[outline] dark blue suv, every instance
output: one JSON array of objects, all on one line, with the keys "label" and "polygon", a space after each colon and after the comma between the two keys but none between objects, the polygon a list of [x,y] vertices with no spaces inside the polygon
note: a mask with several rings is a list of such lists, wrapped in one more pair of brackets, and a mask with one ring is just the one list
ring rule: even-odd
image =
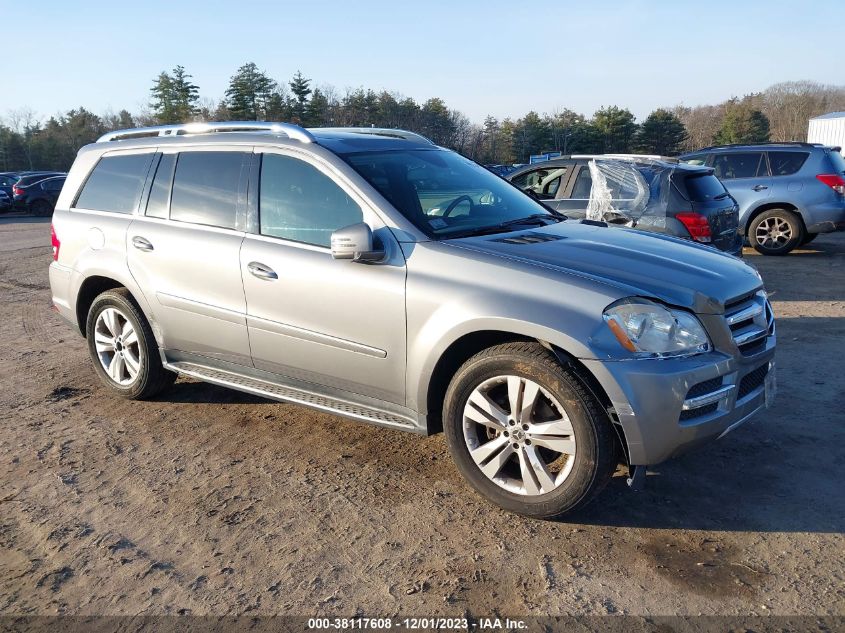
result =
[{"label": "dark blue suv", "polygon": [[810,242],[820,233],[845,230],[845,161],[838,147],[796,142],[741,145],[726,145],[704,148],[680,157],[683,162],[711,167],[738,203],[740,211],[740,230],[753,248],[765,255],[785,255],[797,247]]}]

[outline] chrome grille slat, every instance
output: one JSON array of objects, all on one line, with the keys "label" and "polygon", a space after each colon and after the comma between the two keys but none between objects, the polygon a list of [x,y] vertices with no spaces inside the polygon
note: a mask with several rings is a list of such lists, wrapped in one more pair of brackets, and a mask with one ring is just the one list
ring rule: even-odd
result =
[{"label": "chrome grille slat", "polygon": [[758,291],[757,293],[740,297],[726,303],[725,321],[731,332],[735,344],[742,354],[747,355],[759,352],[765,346],[764,339],[774,333],[774,319],[770,304],[763,291]]}]

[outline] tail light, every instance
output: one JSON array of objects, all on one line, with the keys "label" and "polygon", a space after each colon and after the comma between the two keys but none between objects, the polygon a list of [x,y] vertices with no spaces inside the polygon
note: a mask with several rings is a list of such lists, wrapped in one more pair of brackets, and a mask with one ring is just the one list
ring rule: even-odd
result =
[{"label": "tail light", "polygon": [[54,261],[58,261],[60,246],[60,241],[56,235],[55,228],[53,224],[51,224],[51,241],[53,256]]},{"label": "tail light", "polygon": [[15,195],[19,196],[24,195],[25,191],[23,188],[17,186],[13,186],[12,191],[13,195]]},{"label": "tail light", "polygon": [[709,224],[707,218],[701,214],[693,212],[676,213],[676,218],[684,225],[689,232],[693,240],[704,243],[709,243],[713,240]]},{"label": "tail light", "polygon": [[836,192],[841,195],[845,195],[845,180],[840,174],[820,174],[815,177],[826,185],[832,188]]}]

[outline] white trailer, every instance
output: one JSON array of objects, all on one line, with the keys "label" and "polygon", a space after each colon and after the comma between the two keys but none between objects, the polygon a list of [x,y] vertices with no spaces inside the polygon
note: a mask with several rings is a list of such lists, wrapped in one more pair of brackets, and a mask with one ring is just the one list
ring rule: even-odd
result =
[{"label": "white trailer", "polygon": [[845,148],[845,112],[832,112],[809,119],[808,135],[807,141],[811,143],[819,143],[830,146],[836,146],[841,148]]}]

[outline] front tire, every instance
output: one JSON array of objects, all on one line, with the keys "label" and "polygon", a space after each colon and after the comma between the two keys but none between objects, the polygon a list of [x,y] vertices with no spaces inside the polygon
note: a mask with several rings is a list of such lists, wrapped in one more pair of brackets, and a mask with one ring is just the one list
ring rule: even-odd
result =
[{"label": "front tire", "polygon": [[86,334],[89,352],[96,371],[102,382],[115,394],[128,399],[144,400],[153,397],[171,385],[176,380],[176,374],[164,369],[158,351],[158,347],[149,324],[135,301],[126,288],[118,288],[101,293],[94,301],[89,310],[86,326]]},{"label": "front tire", "polygon": [[776,256],[786,255],[801,244],[804,238],[804,230],[800,218],[793,212],[783,209],[771,209],[756,216],[749,226],[748,237],[752,247],[763,255]]},{"label": "front tire", "polygon": [[443,421],[447,444],[459,470],[481,495],[504,509],[533,518],[552,518],[572,511],[588,503],[609,481],[617,464],[616,442],[611,423],[598,401],[571,369],[561,366],[550,352],[536,343],[509,343],[489,348],[473,356],[457,371],[448,388],[444,402]]}]

